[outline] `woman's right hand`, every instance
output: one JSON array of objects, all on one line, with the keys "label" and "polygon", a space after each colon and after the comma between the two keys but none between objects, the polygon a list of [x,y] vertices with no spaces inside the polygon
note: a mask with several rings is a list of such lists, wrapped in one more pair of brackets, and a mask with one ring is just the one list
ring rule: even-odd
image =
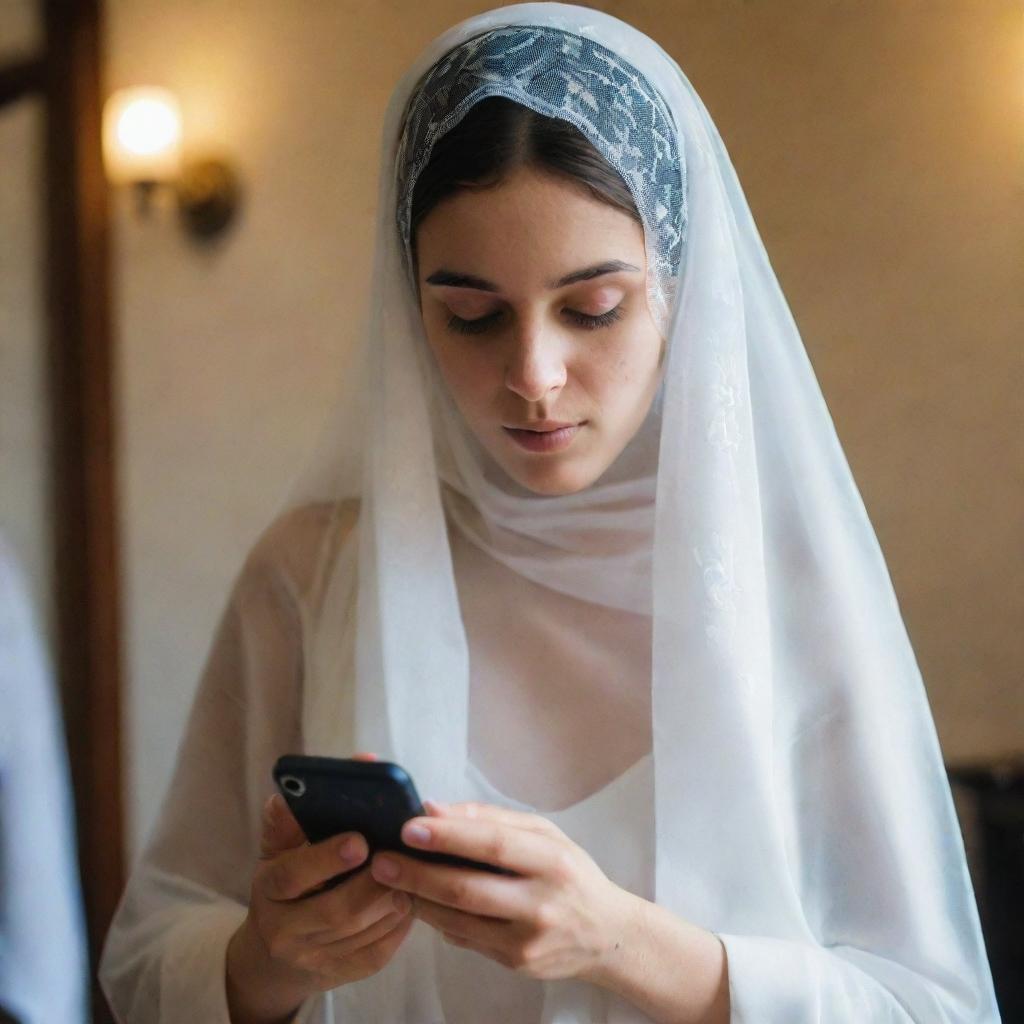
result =
[{"label": "woman's right hand", "polygon": [[[362,834],[346,833],[309,845],[284,800],[276,793],[265,806],[260,861],[253,875],[248,915],[229,942],[226,959],[226,988],[231,1024],[285,1024],[309,995],[365,978],[384,968],[397,950],[413,923],[407,896],[377,882],[365,867],[331,889],[315,892],[325,881],[366,861],[369,850]],[[374,759],[374,755],[360,754],[361,759]]]}]

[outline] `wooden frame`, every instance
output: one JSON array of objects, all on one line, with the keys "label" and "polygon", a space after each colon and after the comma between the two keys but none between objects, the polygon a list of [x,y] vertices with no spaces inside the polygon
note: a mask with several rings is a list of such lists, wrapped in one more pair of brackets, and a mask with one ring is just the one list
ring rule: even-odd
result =
[{"label": "wooden frame", "polygon": [[0,68],[0,107],[28,95],[42,91],[44,84],[44,74],[45,64],[42,59],[31,59],[16,62]]}]

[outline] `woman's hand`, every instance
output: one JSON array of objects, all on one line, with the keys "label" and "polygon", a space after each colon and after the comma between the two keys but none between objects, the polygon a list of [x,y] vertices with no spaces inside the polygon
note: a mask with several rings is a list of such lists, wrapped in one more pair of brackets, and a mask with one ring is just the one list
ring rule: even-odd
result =
[{"label": "woman's hand", "polygon": [[[360,870],[333,888],[316,892],[329,879],[366,861],[369,850],[362,834],[347,833],[310,845],[283,799],[276,793],[265,805],[260,861],[253,875],[248,916],[229,942],[226,961],[228,1006],[233,1024],[272,1024],[288,1019],[309,995],[367,977],[382,969],[391,959],[413,923],[407,896],[377,882],[367,870]],[[356,755],[369,760],[373,755]]]},{"label": "woman's hand", "polygon": [[[426,808],[431,816],[412,819],[403,827],[402,838],[407,845],[421,849],[451,853],[512,869],[520,877],[500,876],[476,869],[429,863],[398,853],[376,853],[370,865],[374,879],[413,896],[413,914],[442,932],[448,942],[474,950],[510,968],[537,979],[584,978],[596,976],[624,933],[632,896],[609,880],[589,855],[550,821],[540,816],[477,802],[443,805],[427,801]],[[398,870],[393,876],[386,871],[390,864]],[[417,835],[416,828],[423,828],[428,836]]]}]

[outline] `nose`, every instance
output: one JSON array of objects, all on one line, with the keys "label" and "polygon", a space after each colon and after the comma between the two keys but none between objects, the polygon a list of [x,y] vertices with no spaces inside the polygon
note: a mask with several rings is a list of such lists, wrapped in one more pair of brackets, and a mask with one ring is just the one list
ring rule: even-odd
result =
[{"label": "nose", "polygon": [[525,400],[531,402],[539,401],[553,391],[560,389],[566,381],[567,373],[561,340],[537,326],[523,328],[515,332],[511,352],[506,363],[505,382],[507,387]]}]

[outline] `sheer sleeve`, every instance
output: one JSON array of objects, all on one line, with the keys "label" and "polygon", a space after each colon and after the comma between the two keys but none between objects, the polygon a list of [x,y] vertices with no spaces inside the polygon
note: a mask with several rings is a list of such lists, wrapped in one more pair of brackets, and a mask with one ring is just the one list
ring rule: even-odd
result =
[{"label": "sheer sleeve", "polygon": [[922,689],[902,701],[889,696],[889,706],[871,711],[867,697],[855,694],[791,740],[777,785],[792,816],[795,841],[791,850],[807,921],[817,943],[754,935],[720,934],[728,956],[733,1024],[996,1024],[1000,1021],[960,830],[931,715]]},{"label": "sheer sleeve", "polygon": [[[271,765],[280,754],[301,751],[302,622],[311,594],[311,573],[334,517],[329,506],[307,506],[272,524],[252,550],[234,584],[214,636],[178,750],[172,779],[151,837],[133,869],[106,938],[99,969],[100,983],[120,1024],[229,1024],[224,975],[227,942],[246,916],[250,882],[259,844],[262,806],[272,790]],[[313,1021],[314,998],[296,1019]]]}]

